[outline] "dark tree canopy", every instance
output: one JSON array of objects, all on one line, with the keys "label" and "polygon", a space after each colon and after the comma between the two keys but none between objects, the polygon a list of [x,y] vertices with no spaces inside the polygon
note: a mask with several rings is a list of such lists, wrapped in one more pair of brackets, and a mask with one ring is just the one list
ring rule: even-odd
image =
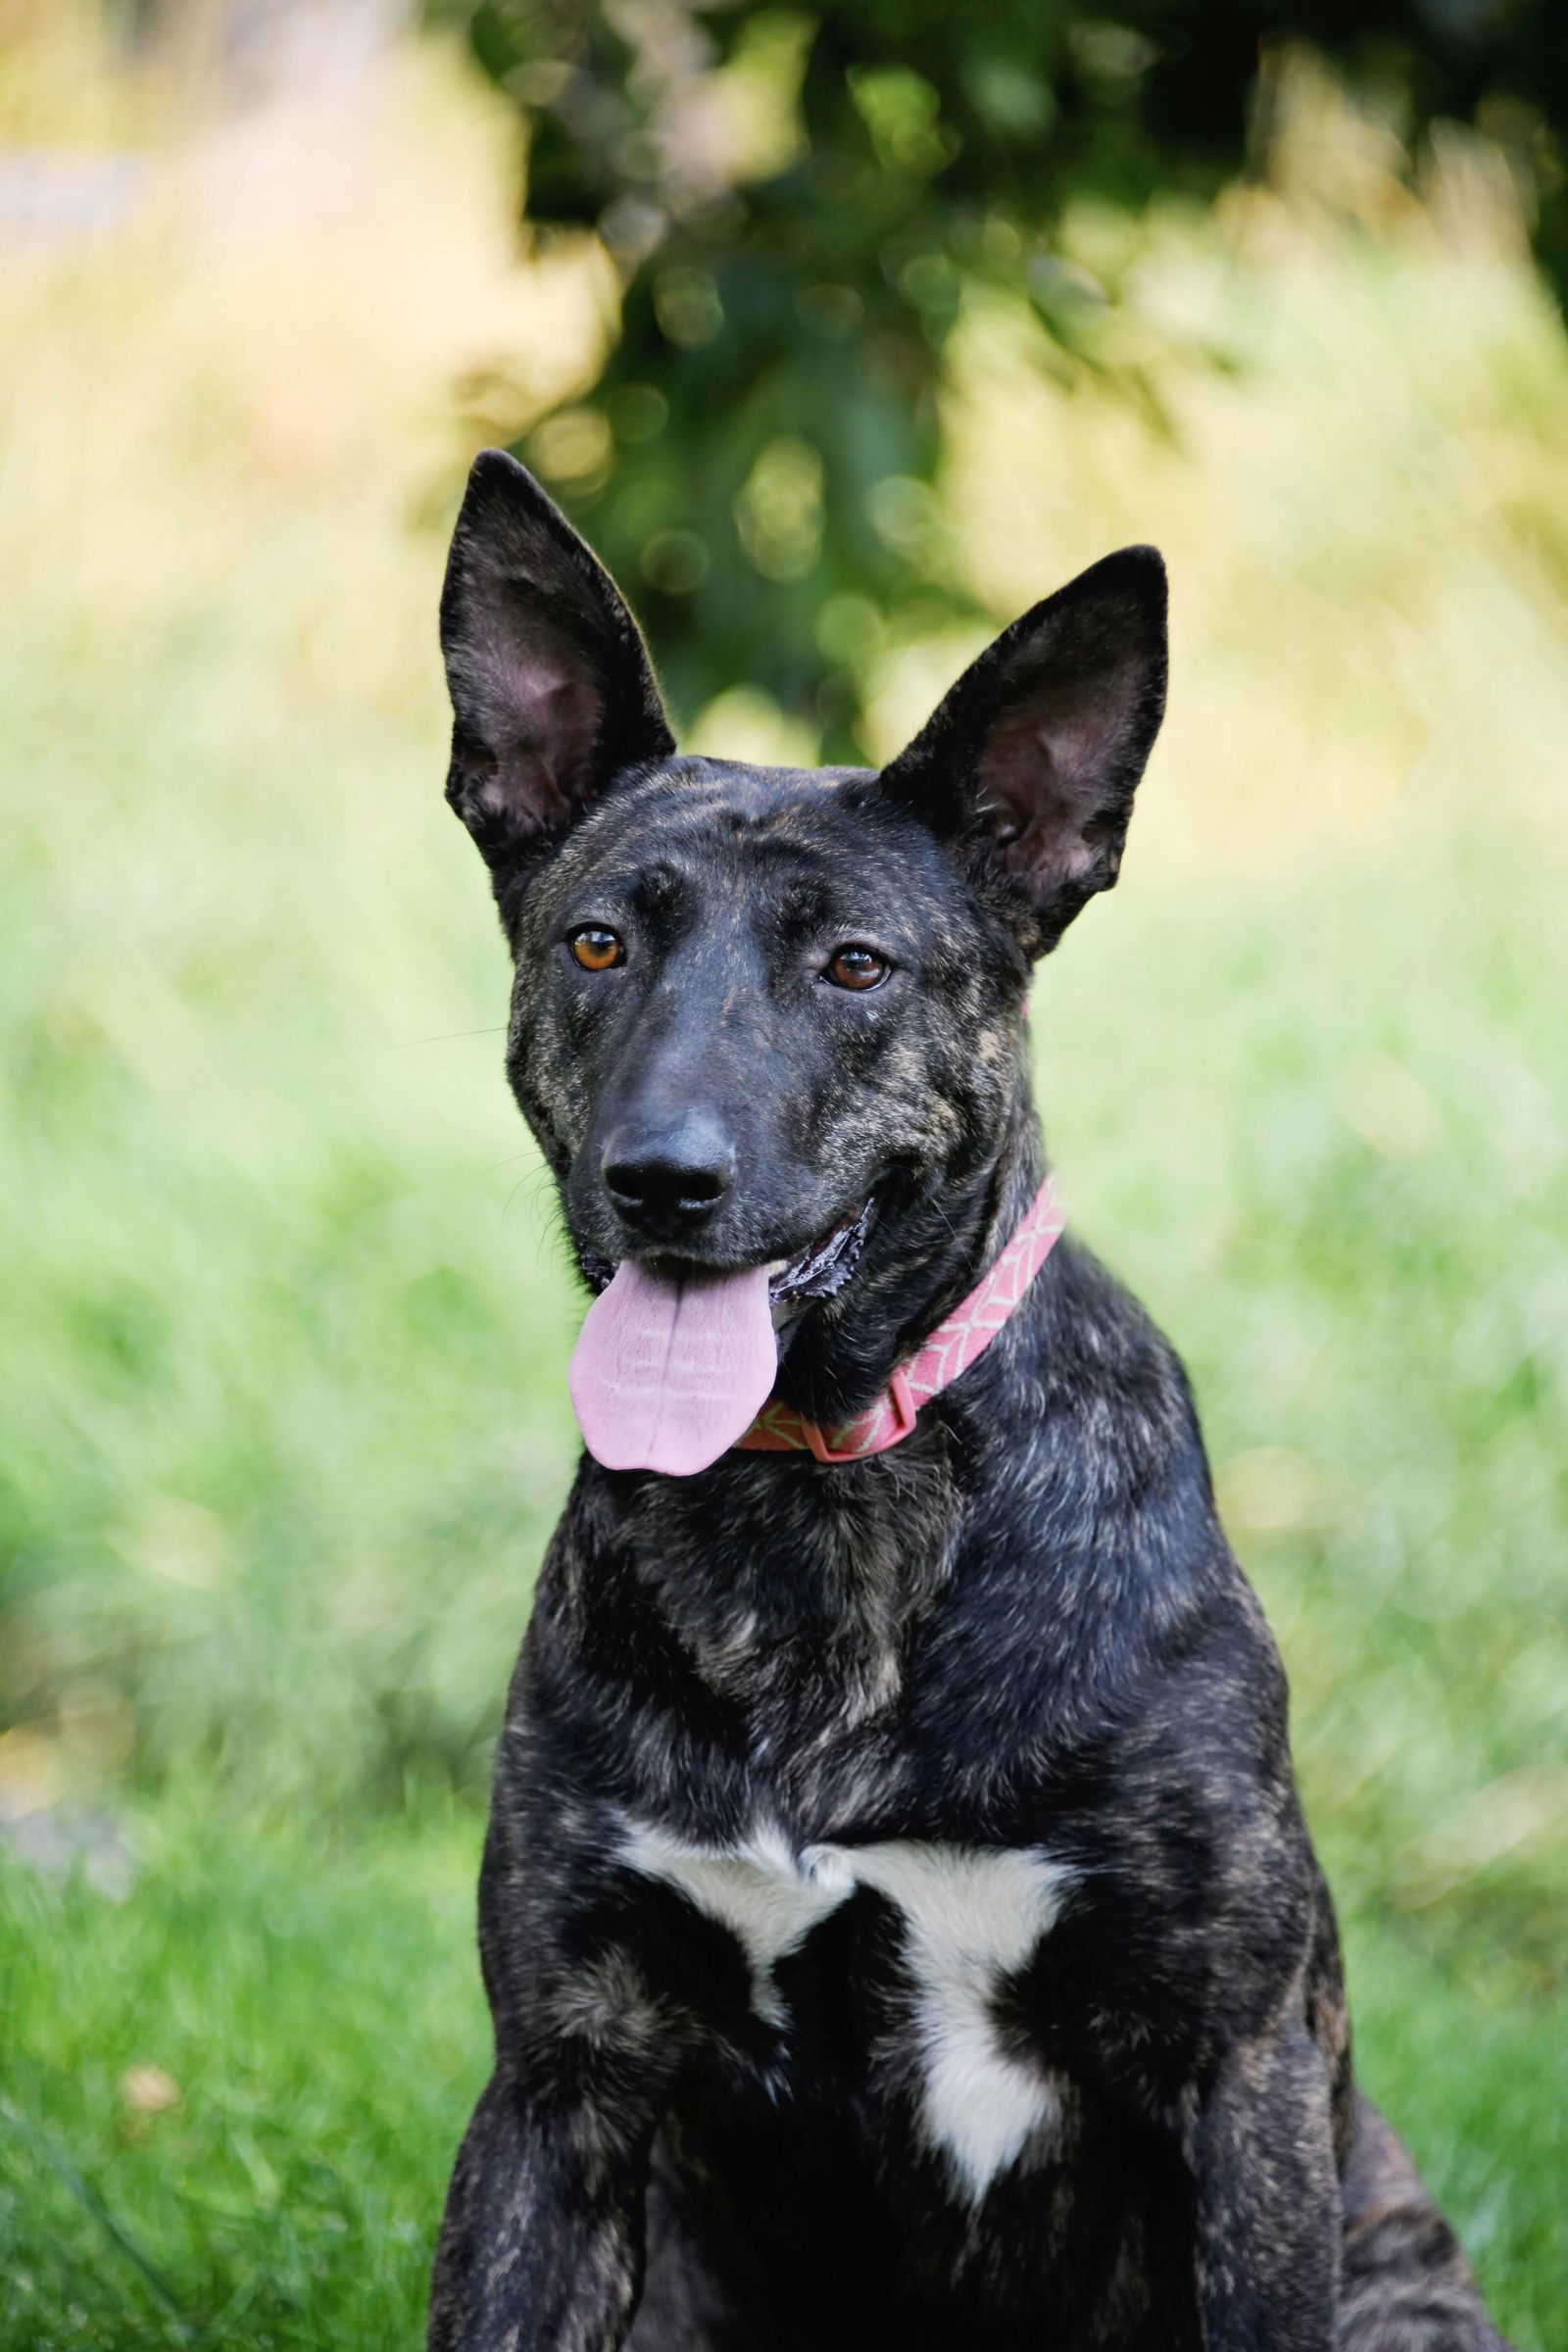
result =
[{"label": "dark tree canopy", "polygon": [[[687,717],[723,688],[750,681],[821,727],[829,757],[853,756],[863,657],[886,623],[913,630],[966,610],[943,555],[932,482],[939,453],[938,382],[962,284],[985,279],[1027,299],[1057,342],[1072,347],[1106,297],[1052,251],[1052,232],[1067,200],[1088,193],[1133,209],[1167,191],[1209,197],[1267,146],[1255,99],[1261,47],[1291,37],[1314,42],[1350,80],[1396,93],[1412,143],[1440,116],[1482,124],[1507,148],[1538,198],[1538,252],[1560,285],[1568,276],[1568,203],[1554,169],[1553,134],[1568,117],[1568,9],[1546,0],[1129,0],[1108,16],[1071,0],[824,0],[808,15],[756,6],[631,0],[602,10],[564,0],[446,0],[466,21],[476,57],[527,116],[530,220],[597,228],[618,264],[625,289],[620,336],[589,400],[534,436],[528,453],[640,607],[675,707]],[[711,74],[773,117],[739,163],[712,134]]]}]

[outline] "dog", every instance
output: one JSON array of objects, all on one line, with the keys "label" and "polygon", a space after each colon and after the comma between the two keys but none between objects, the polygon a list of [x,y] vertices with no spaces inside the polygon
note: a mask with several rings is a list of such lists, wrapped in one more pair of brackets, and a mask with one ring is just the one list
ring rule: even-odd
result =
[{"label": "dog", "polygon": [[500,1740],[480,1890],[480,1945],[497,2056],[456,2164],[438,2242],[427,2343],[440,2352],[1502,2352],[1455,2241],[1392,2130],[1354,2086],[1334,1913],[1294,1792],[1283,1667],[1226,1542],[1183,1368],[1138,1306],[1061,1228],[1031,1096],[1025,1023],[1031,968],[1118,870],[1133,799],[1161,719],[1166,682],[1165,571],[1151,548],[1114,553],[1015,621],[962,675],[909,748],[881,771],[770,769],[677,753],[636,622],[590,550],[519,465],[491,451],[475,462],[453,540],[440,619],[455,722],[447,796],[484,855],[515,968],[507,1071],[557,1186],[591,1305],[570,1381],[589,1446],[544,1564]]}]

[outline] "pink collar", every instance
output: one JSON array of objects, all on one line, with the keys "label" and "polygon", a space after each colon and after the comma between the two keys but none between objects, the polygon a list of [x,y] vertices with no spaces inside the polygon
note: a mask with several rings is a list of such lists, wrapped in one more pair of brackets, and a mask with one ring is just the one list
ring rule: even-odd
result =
[{"label": "pink collar", "polygon": [[784,1403],[768,1401],[734,1449],[809,1451],[823,1464],[857,1460],[888,1449],[911,1433],[919,1407],[947,1388],[979,1356],[1019,1304],[1062,1230],[1065,1215],[1053,1177],[1048,1177],[1002,1253],[980,1283],[908,1360],[895,1371],[883,1395],[862,1413],[828,1434]]}]

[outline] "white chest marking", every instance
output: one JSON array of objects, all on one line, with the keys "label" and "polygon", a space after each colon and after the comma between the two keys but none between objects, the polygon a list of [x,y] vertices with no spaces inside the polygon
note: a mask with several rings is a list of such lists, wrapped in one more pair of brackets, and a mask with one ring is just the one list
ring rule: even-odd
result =
[{"label": "white chest marking", "polygon": [[707,1914],[728,1928],[745,1949],[753,1972],[753,2006],[767,2022],[782,2027],[786,2016],[771,1974],[776,1961],[798,1948],[813,1927],[841,1904],[854,1886],[830,1873],[822,1882],[808,1869],[807,1855],[797,1859],[780,1831],[759,1830],[743,1846],[724,1848],[690,1844],[655,1828],[630,1824],[622,1843],[622,1857],[641,1873],[669,1883]]},{"label": "white chest marking", "polygon": [[927,2133],[946,2152],[962,2192],[977,2203],[996,2175],[1015,2160],[1031,2133],[1056,2114],[1057,2100],[1047,2074],[1008,2055],[999,2045],[990,2007],[1000,1978],[1021,1967],[1057,1917],[1073,1872],[1033,1849],[995,1850],[911,1842],[808,1847],[796,1854],[778,1829],[760,1829],[741,1846],[721,1848],[691,1845],[652,1827],[628,1823],[621,1857],[640,1872],[669,1884],[735,1935],[750,1960],[757,2012],[775,2026],[786,2023],[772,1969],[860,1886],[874,1887],[903,1913]]}]

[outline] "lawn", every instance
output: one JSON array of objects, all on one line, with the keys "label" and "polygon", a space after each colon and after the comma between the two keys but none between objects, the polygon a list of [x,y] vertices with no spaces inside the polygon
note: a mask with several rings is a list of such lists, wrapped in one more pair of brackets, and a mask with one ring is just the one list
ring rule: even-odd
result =
[{"label": "lawn", "polygon": [[[0,1256],[7,1282],[0,1348],[0,2349],[413,2344],[445,2171],[485,2062],[471,1910],[488,1751],[537,1560],[574,1458],[562,1374],[576,1313],[543,1184],[499,1071],[506,973],[477,859],[440,804],[443,718],[431,615],[467,444],[457,384],[496,351],[589,367],[598,295],[568,255],[519,266],[508,235],[507,123],[437,45],[403,60],[362,162],[374,202],[223,244],[183,224],[174,196],[103,245],[31,256],[0,271],[0,519],[9,553],[0,622]],[[1568,740],[1568,351],[1506,238],[1446,251],[1431,221],[1335,227],[1313,210],[1152,223],[1138,265],[1164,420],[1042,366],[1021,322],[976,305],[956,371],[952,553],[1002,617],[1121,539],[1158,537],[1176,581],[1174,700],[1118,893],[1086,913],[1034,994],[1041,1101],[1074,1223],[1147,1298],[1194,1370],[1228,1525],[1286,1651],[1303,1797],[1344,1911],[1361,2066],[1451,2212],[1521,2352],[1553,2352],[1568,2309],[1568,938],[1561,744]],[[881,746],[924,712],[965,647],[867,644]],[[784,739],[776,715],[740,694],[702,732],[761,754]],[[1086,215],[1084,247],[1125,231]]]},{"label": "lawn", "polygon": [[[120,1898],[8,1869],[0,1946],[12,2045],[0,2117],[0,2345],[27,2352],[209,2344],[292,2352],[416,2343],[445,2171],[486,2067],[487,2035],[469,1927],[479,1824],[452,1809],[342,1829],[236,1816],[204,1794],[132,1815],[120,1826],[138,1869]],[[1560,2022],[1497,1960],[1448,1963],[1405,1924],[1373,1915],[1349,1922],[1349,1955],[1365,2079],[1400,2122],[1458,2225],[1517,2343],[1544,2351],[1558,2342],[1568,2279],[1562,2248],[1560,2185],[1568,2156]]]},{"label": "lawn", "polygon": [[[9,1771],[47,1777],[0,1867],[8,2028],[0,2135],[3,2345],[33,2348],[216,2340],[256,2347],[413,2341],[444,2171],[484,2066],[485,2030],[470,1930],[484,1751],[570,1448],[560,1380],[572,1313],[537,1204],[518,1214],[493,1038],[367,1055],[357,1015],[306,1015],[274,1048],[278,1106],[313,1132],[284,1200],[217,1144],[242,1093],[271,1152],[283,1151],[243,1016],[226,1024],[172,1152],[148,1163],[92,1092],[26,1260],[37,1272],[28,1349],[10,1396],[13,1511],[27,1514],[12,1620],[56,1684],[46,1729],[10,1734]],[[1305,1800],[1345,1909],[1360,2063],[1454,2216],[1518,2344],[1548,2352],[1567,2305],[1568,2031],[1563,1994],[1564,1289],[1560,1025],[1568,954],[1551,868],[1518,870],[1489,841],[1453,835],[1208,902],[1144,887],[1095,912],[1036,993],[1043,1097],[1078,1223],[1135,1280],[1190,1355],[1231,1525],[1287,1650]],[[79,1249],[95,1196],[109,1196],[92,1257]]]}]

